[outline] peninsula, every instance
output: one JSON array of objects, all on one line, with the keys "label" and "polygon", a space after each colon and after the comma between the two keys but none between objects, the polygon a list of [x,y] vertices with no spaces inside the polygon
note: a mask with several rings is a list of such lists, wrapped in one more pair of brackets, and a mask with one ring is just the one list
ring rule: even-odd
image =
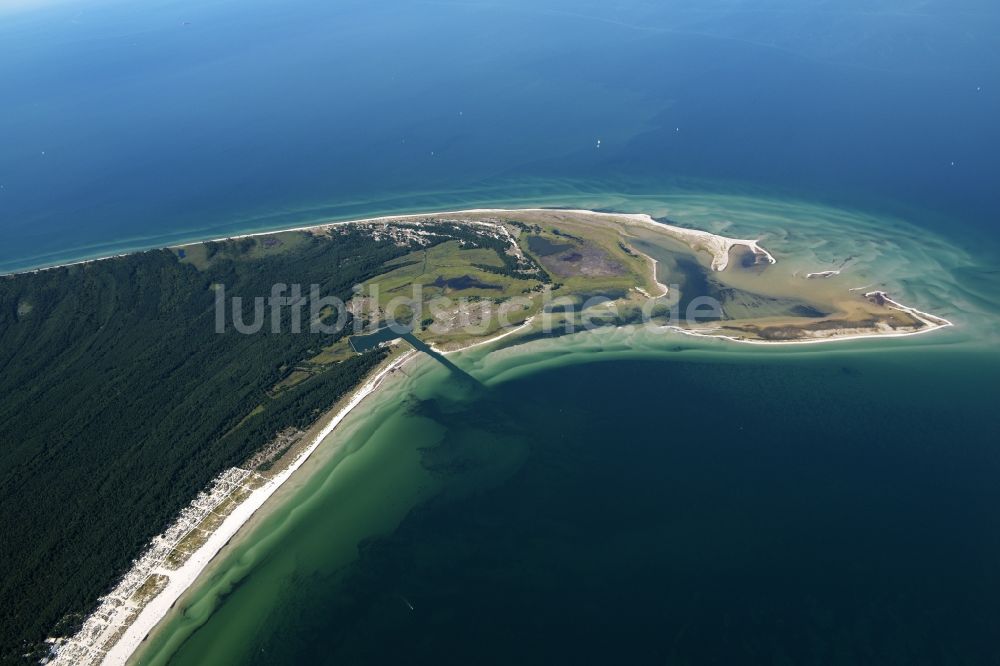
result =
[{"label": "peninsula", "polygon": [[[944,318],[907,306],[880,290],[857,290],[848,271],[819,271],[802,276],[782,269],[780,247],[765,248],[760,240],[730,238],[643,215],[555,209],[478,209],[473,210],[381,217],[219,239],[146,252],[169,271],[180,271],[192,279],[207,275],[214,290],[222,276],[262,266],[273,280],[321,279],[328,270],[343,276],[330,290],[343,299],[343,317],[353,325],[298,346],[276,372],[257,379],[260,395],[233,408],[235,416],[218,433],[224,438],[277,409],[271,402],[290,395],[313,396],[310,410],[270,420],[260,436],[232,450],[244,455],[239,465],[216,465],[211,482],[164,530],[155,536],[69,637],[48,639],[53,664],[123,664],[241,527],[323,442],[335,447],[335,426],[395,372],[420,354],[399,338],[404,335],[438,354],[452,354],[486,344],[509,346],[542,336],[560,336],[594,328],[645,326],[668,337],[677,333],[733,343],[774,344],[820,343],[859,338],[924,334],[953,324]],[[69,281],[100,263],[130,261],[127,256],[32,272],[33,277],[61,270]],[[227,285],[231,295],[263,297],[270,285],[249,277],[239,285]],[[337,391],[317,392],[312,387],[346,365],[354,364]],[[310,323],[339,319],[332,305],[311,316]],[[35,305],[30,296],[19,299],[18,311],[28,318]],[[298,272],[286,277],[274,268],[296,266]],[[288,325],[287,310],[274,317]],[[7,277],[14,282],[30,276]]]}]

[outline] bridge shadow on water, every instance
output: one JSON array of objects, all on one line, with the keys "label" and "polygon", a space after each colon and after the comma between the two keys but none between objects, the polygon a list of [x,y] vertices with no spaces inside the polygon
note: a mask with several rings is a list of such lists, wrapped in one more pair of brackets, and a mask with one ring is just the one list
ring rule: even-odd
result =
[{"label": "bridge shadow on water", "polygon": [[482,383],[467,372],[459,367],[442,354],[414,336],[411,331],[398,336],[411,345],[415,349],[420,352],[426,354],[448,369],[452,376],[460,386],[478,392],[485,388]]}]

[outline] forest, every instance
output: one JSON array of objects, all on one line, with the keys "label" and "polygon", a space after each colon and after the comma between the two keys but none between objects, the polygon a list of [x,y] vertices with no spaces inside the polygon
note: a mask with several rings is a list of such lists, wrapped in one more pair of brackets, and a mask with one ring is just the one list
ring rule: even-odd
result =
[{"label": "forest", "polygon": [[229,296],[268,296],[274,282],[318,284],[323,294],[349,298],[352,286],[376,275],[385,262],[411,251],[408,246],[345,227],[329,237],[301,234],[205,244],[185,251],[157,250],[83,264],[0,278],[0,568],[0,604],[5,610],[0,632],[0,662],[16,664],[42,655],[45,636],[69,633],[151,539],[221,470],[239,464],[287,426],[306,427],[356,384],[386,353],[377,350],[324,365],[306,380],[282,391],[268,391],[295,367],[346,333],[308,333],[218,334],[215,329],[214,285],[224,284]]}]

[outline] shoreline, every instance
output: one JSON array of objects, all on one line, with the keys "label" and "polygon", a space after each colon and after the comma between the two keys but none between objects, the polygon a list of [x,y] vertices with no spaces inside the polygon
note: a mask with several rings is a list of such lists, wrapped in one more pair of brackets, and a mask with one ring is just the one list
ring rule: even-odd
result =
[{"label": "shoreline", "polygon": [[[419,354],[412,348],[393,359],[367,379],[331,417],[329,412],[318,419],[314,427],[329,419],[290,463],[241,501],[177,569],[169,570],[158,567],[149,573],[167,575],[167,584],[143,605],[130,623],[112,627],[121,631],[118,639],[105,652],[101,648],[111,642],[89,646],[84,637],[77,643],[71,643],[78,634],[68,637],[60,646],[70,645],[95,658],[90,663],[126,664],[217,556],[262,509],[267,502],[302,466],[350,413],[367,397],[379,389],[386,377]],[[454,211],[383,216],[316,224],[274,231],[246,233],[212,240],[221,241],[294,232],[313,232],[344,225],[384,224],[402,221],[465,215],[510,215],[520,213],[562,214],[593,217],[639,225],[671,236],[688,244],[693,252],[707,252],[712,256],[711,269],[722,272],[728,265],[731,248],[743,247],[774,265],[777,260],[755,240],[729,238],[704,231],[684,228],[658,222],[647,214],[610,213],[573,209],[527,208],[521,209],[485,208]],[[898,332],[886,330],[855,334],[851,332],[787,340],[763,340],[742,338],[718,333],[718,329],[689,329],[667,325],[657,329],[702,338],[715,338],[738,343],[766,345],[812,344],[849,340],[913,336],[953,326],[950,320],[928,314],[890,299],[884,292],[876,292],[886,304],[918,319],[925,326],[916,330]],[[521,324],[487,338],[453,349],[431,349],[446,356],[493,343],[531,328],[534,317],[529,317]],[[139,251],[36,269],[10,275],[33,273],[151,251]],[[657,280],[656,260],[642,253],[652,264],[653,280],[666,294],[670,290]],[[72,658],[72,649],[62,660],[58,648],[50,664],[68,663]],[[463,220],[470,224],[495,225],[489,220]],[[194,241],[169,248],[186,247],[212,241]]]},{"label": "shoreline", "polygon": [[701,230],[685,228],[658,222],[646,213],[629,213],[603,212],[581,209],[531,207],[527,208],[479,208],[377,216],[373,217],[321,222],[306,225],[202,239],[155,247],[140,248],[97,257],[26,269],[5,273],[0,273],[0,277],[11,277],[89,264],[154,251],[173,248],[182,248],[212,242],[219,242],[294,232],[308,232],[342,225],[383,223],[449,215],[524,213],[565,213],[601,217],[621,218],[683,237],[708,244],[704,248],[713,255],[712,268],[718,271],[725,270],[728,264],[730,248],[738,246],[745,246],[756,254],[762,254],[772,264],[777,262],[770,253],[760,246],[758,240],[734,239]]},{"label": "shoreline", "polygon": [[489,338],[469,344],[465,346],[447,350],[437,348],[433,344],[429,345],[432,350],[445,356],[462,352],[480,346],[490,344],[507,337],[515,334],[531,326],[535,316],[530,316],[517,326],[506,331]]},{"label": "shoreline", "polygon": [[[364,383],[289,465],[239,504],[212,533],[210,537],[177,569],[170,573],[170,580],[166,587],[150,600],[117,641],[97,664],[119,666],[127,664],[145,642],[157,629],[182,596],[192,588],[197,580],[216,559],[221,551],[240,537],[239,532],[253,519],[261,516],[269,499],[275,495],[311,457],[327,437],[334,433],[342,421],[366,398],[378,390],[389,375],[420,355],[416,349],[410,349],[392,361]],[[495,342],[529,328],[535,317],[529,317],[522,324],[498,335],[451,350],[431,349],[443,355],[450,355]],[[58,657],[48,663],[59,664]]]},{"label": "shoreline", "polygon": [[[147,602],[114,644],[94,663],[110,666],[121,666],[128,664],[144,643],[158,628],[183,595],[189,591],[222,551],[240,537],[240,533],[250,521],[261,516],[268,502],[312,456],[353,410],[381,387],[387,376],[420,355],[416,349],[410,349],[393,360],[367,380],[336,413],[289,465],[254,491],[234,508],[204,542],[175,570],[153,572],[166,574],[169,578],[168,584]],[[498,335],[451,350],[433,350],[444,355],[456,354],[472,348],[496,342],[531,327],[534,317],[530,317],[521,324]],[[48,663],[56,665],[64,662],[57,653]]]},{"label": "shoreline", "polygon": [[714,334],[670,325],[662,327],[661,330],[668,330],[695,337],[710,339],[716,339],[734,343],[771,346],[831,343],[843,341],[872,340],[909,337],[928,333],[955,326],[951,321],[945,324],[937,324],[914,331],[876,333],[839,335],[791,340],[757,340],[725,335]]},{"label": "shoreline", "polygon": [[[705,251],[712,256],[711,269],[720,273],[728,267],[731,250],[735,247],[746,247],[758,257],[764,257],[771,266],[777,263],[777,259],[756,240],[731,238],[703,230],[686,228],[659,222],[646,213],[601,212],[587,209],[530,207],[526,208],[478,208],[378,216],[346,220],[323,222],[269,231],[251,232],[204,240],[193,241],[151,249],[140,250],[0,275],[0,277],[10,277],[107,260],[157,250],[188,247],[210,242],[220,242],[294,232],[312,232],[352,224],[375,224],[454,215],[495,215],[525,213],[567,214],[623,220],[678,238],[687,244],[694,253]],[[841,336],[835,335],[783,341],[754,340],[724,335],[717,335],[676,327],[677,332],[700,337],[713,337],[739,343],[773,345],[815,343],[870,338],[906,337],[954,326],[953,322],[899,303],[886,296],[886,302],[901,311],[911,314],[929,326],[918,330],[898,333],[882,332]],[[654,258],[652,268],[653,280],[664,292],[660,297],[669,294],[668,286],[660,284],[655,273],[657,263]],[[810,273],[807,277],[832,277],[841,271]],[[487,222],[475,220],[467,223],[491,225]],[[505,337],[515,331],[509,331],[498,337]],[[473,344],[486,344],[490,339]]]},{"label": "shoreline", "polygon": [[[177,569],[165,572],[170,577],[167,585],[147,603],[118,639],[97,663],[118,665],[126,664],[141,646],[151,632],[155,630],[185,592],[189,590],[204,571],[252,518],[257,515],[266,503],[294,474],[357,406],[381,386],[385,378],[417,355],[417,350],[409,350],[378,371],[361,386],[289,465],[239,503],[206,540]],[[58,654],[49,663],[58,665],[61,661]]]},{"label": "shoreline", "polygon": [[[333,434],[347,416],[368,397],[376,392],[390,374],[418,356],[418,350],[411,349],[405,352],[378,371],[353,393],[350,399],[313,438],[291,463],[240,503],[178,569],[161,572],[169,575],[168,584],[146,604],[113,645],[94,663],[118,666],[128,664],[146,641],[158,628],[183,595],[189,591],[225,548],[247,533],[242,530],[251,520],[263,517],[268,502],[312,456],[329,436]],[[722,339],[726,341],[765,345],[786,344],[803,344],[888,337],[903,337],[925,333],[954,324],[943,319],[945,323],[912,332],[840,336],[824,338],[774,342],[742,339],[731,336],[716,335],[666,325],[658,329],[696,337]],[[530,317],[521,324],[501,334],[452,350],[434,350],[444,355],[450,355],[493,343],[530,328],[535,317]],[[57,654],[49,663],[58,664],[62,662]],[[913,309],[898,305],[909,311]]]},{"label": "shoreline", "polygon": [[852,340],[898,338],[920,335],[955,326],[954,322],[942,317],[924,312],[891,299],[883,292],[867,292],[865,296],[880,295],[888,305],[895,309],[911,315],[923,323],[925,327],[916,330],[899,332],[880,330],[876,332],[841,335],[836,334],[788,340],[757,340],[712,333],[713,328],[700,331],[696,329],[687,329],[677,326],[669,325],[661,327],[660,330],[670,330],[695,337],[720,339],[736,343],[766,345],[792,345],[826,343]]}]

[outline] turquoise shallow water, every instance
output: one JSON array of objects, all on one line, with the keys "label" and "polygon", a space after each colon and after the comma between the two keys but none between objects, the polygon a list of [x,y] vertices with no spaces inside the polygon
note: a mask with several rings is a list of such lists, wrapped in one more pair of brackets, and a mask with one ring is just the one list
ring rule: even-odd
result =
[{"label": "turquoise shallow water", "polygon": [[923,336],[799,346],[750,346],[647,329],[613,329],[461,353],[452,358],[475,382],[428,361],[411,365],[405,376],[357,410],[324,446],[329,453],[187,598],[140,654],[140,663],[381,663],[402,659],[420,663],[489,663],[628,660],[649,663],[859,663],[990,663],[999,549],[994,478],[1000,470],[993,397],[1000,378],[995,271],[981,257],[900,219],[794,201],[718,195],[604,196],[614,209],[644,211],[739,237],[762,235],[779,262],[771,270],[793,273],[849,265],[836,279],[842,287],[875,286],[954,321],[955,327]]},{"label": "turquoise shallow water", "polygon": [[858,347],[763,354],[729,345],[725,351],[679,336],[645,336],[618,331],[539,342],[498,352],[468,352],[455,360],[480,383],[474,386],[430,362],[408,367],[409,377],[376,398],[341,435],[351,453],[321,465],[249,539],[232,549],[143,655],[141,663],[434,663],[523,663],[634,661],[644,663],[943,663],[992,663],[1000,580],[996,474],[1000,471],[993,398],[1000,372],[997,354],[928,346]]},{"label": "turquoise shallow water", "polygon": [[140,663],[383,663],[403,659],[418,663],[525,663],[635,661],[646,663],[941,663],[990,663],[995,615],[991,606],[1000,582],[995,482],[1000,463],[993,439],[999,422],[992,406],[1000,371],[996,342],[998,306],[989,264],[940,237],[901,220],[795,201],[712,195],[607,196],[617,210],[644,210],[743,238],[767,221],[766,245],[779,260],[771,269],[792,273],[851,264],[838,279],[844,288],[873,285],[954,321],[955,327],[923,336],[796,346],[750,346],[647,329],[612,329],[460,353],[451,359],[475,381],[424,360],[359,409],[324,446],[329,453],[242,543],[231,549],[140,653]]}]

